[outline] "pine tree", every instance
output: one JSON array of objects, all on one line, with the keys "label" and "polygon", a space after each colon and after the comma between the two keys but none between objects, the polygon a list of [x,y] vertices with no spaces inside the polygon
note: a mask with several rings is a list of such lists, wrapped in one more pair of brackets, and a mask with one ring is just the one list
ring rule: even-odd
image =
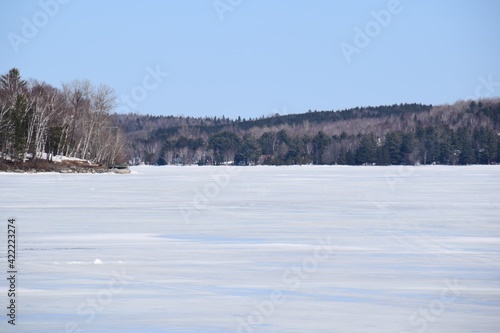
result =
[{"label": "pine tree", "polygon": [[313,163],[316,164],[324,164],[323,159],[323,155],[325,151],[325,150],[331,142],[331,138],[330,138],[322,131],[321,131],[317,133],[317,134],[313,139]]},{"label": "pine tree", "polygon": [[376,163],[376,147],[377,149],[375,137],[373,134],[367,134],[362,137],[360,145],[356,151],[355,158],[355,164],[359,165]]},{"label": "pine tree", "polygon": [[402,159],[401,158],[402,154],[401,153],[401,148],[403,137],[402,132],[400,131],[396,131],[394,132],[390,132],[386,135],[385,142],[385,147],[389,153],[390,159],[390,164],[395,165],[396,165],[400,164]]}]

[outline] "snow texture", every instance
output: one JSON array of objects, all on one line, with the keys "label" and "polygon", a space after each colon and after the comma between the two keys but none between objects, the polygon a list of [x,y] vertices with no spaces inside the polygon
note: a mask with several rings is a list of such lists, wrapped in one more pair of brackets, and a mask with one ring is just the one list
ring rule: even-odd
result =
[{"label": "snow texture", "polygon": [[[74,157],[70,157],[61,155],[49,155],[46,153],[37,153],[37,158],[40,159],[46,160],[48,157],[51,161],[55,162],[72,161],[73,161],[89,163],[89,161],[82,159]],[[24,155],[28,158],[32,158],[34,154],[28,153]]]},{"label": "snow texture", "polygon": [[[339,167],[153,167],[132,167],[132,174],[0,174],[0,258],[3,274],[7,271],[7,218],[16,218],[18,247],[17,320],[15,328],[8,324],[4,313],[0,323],[0,332],[103,332],[201,332],[206,333],[239,332],[341,332],[385,333],[389,332],[494,333],[500,330],[500,166]],[[4,277],[0,283],[0,306],[5,312],[7,283]]]}]

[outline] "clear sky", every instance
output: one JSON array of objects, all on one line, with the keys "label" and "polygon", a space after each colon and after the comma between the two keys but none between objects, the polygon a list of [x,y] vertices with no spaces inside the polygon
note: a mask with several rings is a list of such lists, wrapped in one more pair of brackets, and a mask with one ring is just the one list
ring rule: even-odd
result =
[{"label": "clear sky", "polygon": [[380,0],[364,1],[342,0],[156,0],[129,1],[65,0],[0,0],[0,72],[4,75],[11,67],[18,67],[25,78],[35,78],[57,86],[75,79],[88,79],[95,84],[106,84],[113,88],[119,98],[117,111],[160,115],[255,117],[263,115],[306,112],[310,110],[337,110],[351,107],[412,102],[431,104],[451,103],[461,98],[500,96],[500,0]]}]

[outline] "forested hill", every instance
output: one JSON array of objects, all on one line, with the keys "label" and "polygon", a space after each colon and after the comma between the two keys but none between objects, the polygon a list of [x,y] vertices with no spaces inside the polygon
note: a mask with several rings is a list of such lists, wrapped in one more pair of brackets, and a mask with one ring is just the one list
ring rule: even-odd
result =
[{"label": "forested hill", "polygon": [[500,99],[487,99],[479,101],[461,101],[451,105],[436,106],[417,104],[406,104],[372,107],[361,107],[339,111],[310,111],[302,114],[276,115],[254,119],[232,119],[212,117],[199,118],[168,116],[155,116],[131,114],[126,115],[118,114],[113,115],[114,120],[124,131],[128,139],[128,155],[133,163],[168,164],[225,164],[232,163],[240,165],[267,164],[273,165],[310,164],[344,164],[353,165],[374,164],[378,165],[401,164],[487,164],[500,162],[499,144],[500,122]]},{"label": "forested hill", "polygon": [[131,163],[201,165],[235,164],[240,165],[267,164],[271,165],[314,164],[384,165],[395,164],[488,164],[500,162],[500,99],[485,99],[478,101],[459,101],[452,105],[437,106],[416,104],[406,104],[372,107],[362,107],[338,111],[310,111],[302,114],[276,115],[254,119],[232,119],[212,117],[196,118],[188,117],[111,114],[116,105],[116,96],[113,90],[105,85],[96,86],[86,80],[63,83],[60,89],[40,81],[23,79],[18,69],[14,68],[0,77],[0,169],[23,166],[32,162],[35,170],[40,159],[46,159],[48,164],[57,155],[90,161],[97,165],[113,165],[127,161]]}]

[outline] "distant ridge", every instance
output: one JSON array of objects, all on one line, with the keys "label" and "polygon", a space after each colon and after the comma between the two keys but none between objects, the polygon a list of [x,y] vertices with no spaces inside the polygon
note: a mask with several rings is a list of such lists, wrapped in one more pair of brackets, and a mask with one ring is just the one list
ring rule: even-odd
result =
[{"label": "distant ridge", "polygon": [[360,107],[338,111],[311,111],[299,114],[275,115],[253,119],[230,119],[223,117],[199,117],[159,116],[128,114],[113,114],[116,123],[124,130],[129,142],[128,153],[133,163],[164,164],[235,164],[242,165],[265,164],[277,165],[306,164],[341,164],[354,165],[373,164],[380,165],[403,164],[489,164],[499,162],[500,99],[485,99],[477,101],[459,101],[451,105],[400,104],[374,107]]}]

